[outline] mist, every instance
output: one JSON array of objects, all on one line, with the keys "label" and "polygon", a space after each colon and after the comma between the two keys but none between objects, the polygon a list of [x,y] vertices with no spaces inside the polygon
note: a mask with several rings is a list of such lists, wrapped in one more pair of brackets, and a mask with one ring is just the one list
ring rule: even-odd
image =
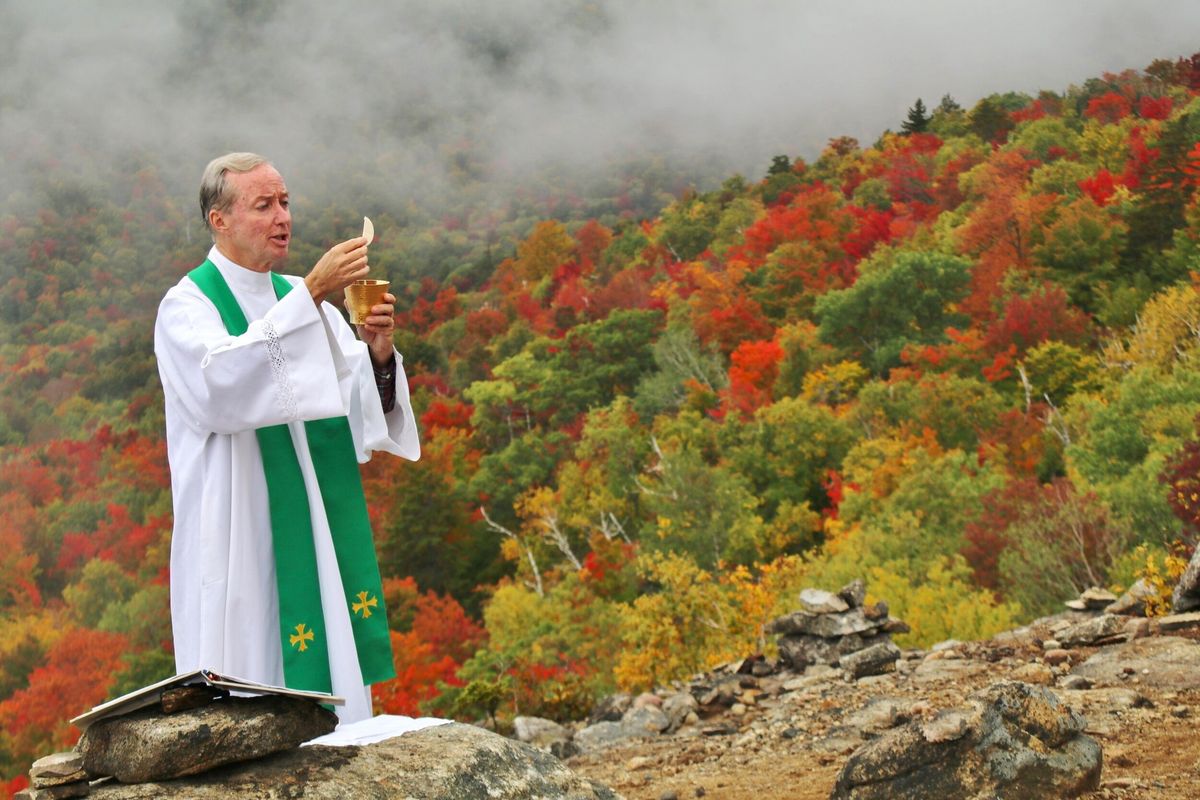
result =
[{"label": "mist", "polygon": [[886,128],[896,129],[918,96],[931,108],[946,93],[967,107],[991,92],[1057,90],[1109,71],[1145,67],[1152,59],[1185,56],[1199,49],[1200,3],[1184,0],[1137,4],[1112,0],[1011,1],[1006,3],[818,1],[612,0],[399,0],[387,3],[214,1],[177,4],[136,0],[85,3],[62,0],[2,0],[0,9],[0,200],[30,180],[46,159],[78,166],[155,164],[190,194],[206,161],[227,150],[254,150],[271,157],[293,184],[298,173],[316,185],[366,174],[397,203],[414,203],[455,186],[454,169],[477,169],[482,177],[548,168],[584,175],[603,171],[611,160],[651,154],[759,178],[776,153],[813,158],[831,136],[852,135],[869,144]]}]

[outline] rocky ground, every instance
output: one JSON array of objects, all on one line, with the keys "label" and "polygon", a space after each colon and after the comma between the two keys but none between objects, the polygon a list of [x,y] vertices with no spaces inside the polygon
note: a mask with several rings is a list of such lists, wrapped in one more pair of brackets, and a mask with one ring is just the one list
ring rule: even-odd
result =
[{"label": "rocky ground", "polygon": [[848,756],[867,741],[908,720],[928,719],[941,710],[964,705],[969,694],[1004,679],[1051,687],[1065,703],[1087,717],[1086,732],[1104,747],[1101,787],[1085,796],[1110,800],[1125,798],[1173,800],[1200,796],[1200,739],[1195,734],[1200,698],[1200,620],[1186,614],[1167,624],[1127,618],[1120,634],[1100,634],[1101,642],[1059,647],[1054,638],[1083,623],[1094,626],[1097,616],[1069,612],[989,641],[951,645],[932,652],[906,651],[891,672],[850,681],[841,670],[818,663],[800,673],[785,668],[758,677],[738,663],[684,685],[656,692],[666,700],[681,690],[703,695],[708,685],[740,688],[732,704],[709,703],[673,733],[616,740],[569,757],[566,762],[574,771],[611,787],[629,800],[662,800],[701,797],[725,800],[828,798]]}]

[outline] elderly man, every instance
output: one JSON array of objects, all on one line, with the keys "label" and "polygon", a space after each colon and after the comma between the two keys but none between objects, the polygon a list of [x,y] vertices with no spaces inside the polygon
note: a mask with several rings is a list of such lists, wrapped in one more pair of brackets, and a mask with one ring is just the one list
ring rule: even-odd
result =
[{"label": "elderly man", "polygon": [[288,193],[280,173],[262,156],[237,152],[213,160],[202,175],[200,209],[214,242],[206,260],[168,291],[160,305],[155,330],[155,351],[164,392],[174,511],[171,569],[172,623],[178,672],[204,668],[263,683],[332,692],[347,699],[337,712],[343,723],[371,717],[370,684],[394,675],[386,616],[358,469],[377,449],[413,460],[419,458],[419,443],[400,357],[392,346],[394,296],[386,295],[355,335],[336,308],[323,301],[368,274],[367,241],[359,236],[331,247],[302,279],[278,274],[288,255],[292,229]]}]

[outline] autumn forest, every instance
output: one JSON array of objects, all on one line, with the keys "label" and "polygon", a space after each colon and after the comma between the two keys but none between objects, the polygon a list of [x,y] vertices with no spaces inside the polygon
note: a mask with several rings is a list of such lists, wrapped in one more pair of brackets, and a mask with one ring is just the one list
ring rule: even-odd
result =
[{"label": "autumn forest", "polygon": [[[722,175],[704,185],[658,159],[627,160],[584,187],[552,173],[491,202],[467,142],[443,152],[460,188],[430,205],[396,206],[309,184],[299,205],[291,262],[296,273],[371,216],[380,235],[371,248],[372,271],[399,286],[397,347],[404,355],[424,446],[419,463],[379,457],[363,468],[399,677],[374,689],[378,713],[431,714],[506,726],[517,713],[574,720],[608,692],[642,689],[771,648],[762,628],[808,586],[835,590],[856,576],[912,628],[902,646],[986,637],[1054,611],[1089,585],[1123,588],[1142,578],[1159,590],[1158,613],[1200,530],[1200,54],[1088,80],[1056,92],[992,94],[971,105],[920,100],[873,144],[835,136],[815,158],[776,154],[756,176]],[[97,165],[89,175],[47,162],[35,185],[0,200],[0,775],[13,792],[33,758],[69,746],[79,734],[66,720],[97,703],[174,673],[168,601],[171,507],[161,394],[150,340],[157,301],[207,250],[190,193],[181,199],[152,160]]]}]

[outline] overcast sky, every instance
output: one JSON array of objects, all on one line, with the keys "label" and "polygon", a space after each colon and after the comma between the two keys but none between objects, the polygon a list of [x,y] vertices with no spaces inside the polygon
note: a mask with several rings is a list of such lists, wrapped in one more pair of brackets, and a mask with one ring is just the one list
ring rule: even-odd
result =
[{"label": "overcast sky", "polygon": [[260,151],[285,167],[317,162],[367,164],[396,174],[397,193],[412,193],[402,177],[466,142],[495,161],[518,169],[551,162],[594,166],[610,153],[667,152],[699,155],[758,177],[777,153],[812,157],[830,137],[849,133],[870,144],[884,128],[896,128],[917,96],[932,106],[947,92],[967,107],[991,91],[1061,90],[1095,76],[1200,51],[1200,1],[1117,2],[1113,0],[914,0],[909,2],[852,0],[403,0],[351,3],[332,0],[167,2],[156,0],[0,0],[0,141],[6,161],[50,148],[104,155],[154,153],[196,177],[209,158],[230,148]]}]

